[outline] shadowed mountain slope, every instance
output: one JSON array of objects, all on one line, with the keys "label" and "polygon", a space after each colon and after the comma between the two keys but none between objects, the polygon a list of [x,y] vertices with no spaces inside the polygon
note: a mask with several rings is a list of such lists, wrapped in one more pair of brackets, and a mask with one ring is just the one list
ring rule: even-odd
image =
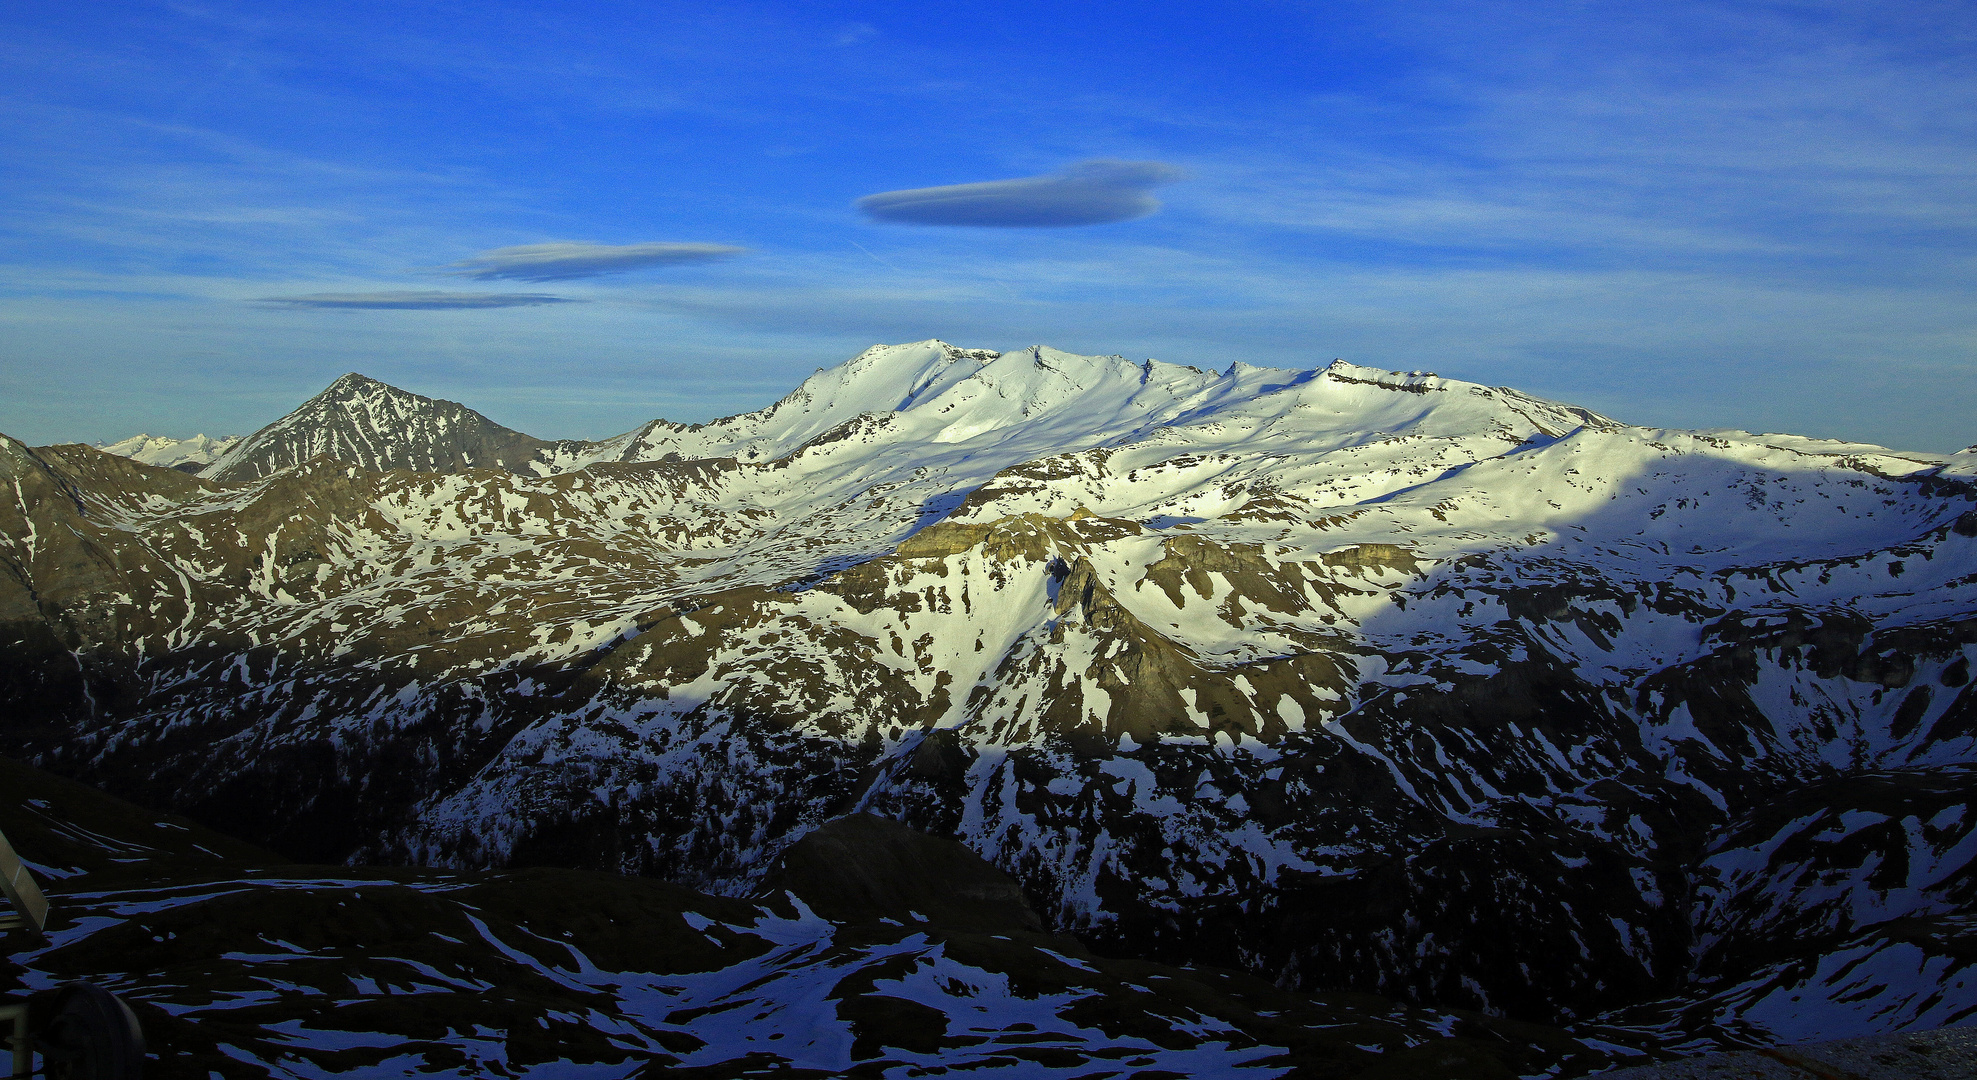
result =
[{"label": "shadowed mountain slope", "polygon": [[[1466,1014],[1414,1010],[1366,996],[1299,996],[1236,973],[1103,960],[1042,934],[937,921],[888,926],[872,917],[832,923],[785,904],[756,905],[702,895],[657,881],[570,870],[457,873],[293,865],[183,820],[157,817],[84,787],[0,759],[0,825],[47,887],[56,915],[45,943],[9,934],[0,961],[0,993],[19,993],[82,977],[108,986],[134,1005],[151,1043],[150,1077],[435,1076],[916,1076],[935,1070],[1017,1069],[1035,1077],[1120,1073],[1286,1077],[1487,1077],[1542,1070],[1577,1074],[1628,1056],[1554,1031]],[[941,908],[938,880],[911,883],[929,907]],[[888,844],[934,844],[893,827]]]},{"label": "shadowed mountain slope", "polygon": [[887,919],[970,927],[982,931],[1041,931],[1043,926],[1015,881],[958,842],[927,834],[871,814],[855,814],[824,823],[784,850],[762,885],[762,895],[774,897],[787,890],[819,914],[839,922]]}]

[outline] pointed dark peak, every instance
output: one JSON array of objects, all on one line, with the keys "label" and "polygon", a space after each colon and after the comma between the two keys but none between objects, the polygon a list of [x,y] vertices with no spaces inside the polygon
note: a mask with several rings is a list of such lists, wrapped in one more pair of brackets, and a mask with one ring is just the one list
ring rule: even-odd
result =
[{"label": "pointed dark peak", "polygon": [[417,401],[437,401],[356,372],[350,372],[340,376],[310,401],[337,401],[384,396]]},{"label": "pointed dark peak", "polygon": [[533,475],[531,465],[551,444],[506,427],[461,404],[415,394],[351,371],[285,416],[243,440],[203,475],[226,482],[254,480],[324,455],[374,472],[398,469],[426,472],[457,472],[478,467]]}]

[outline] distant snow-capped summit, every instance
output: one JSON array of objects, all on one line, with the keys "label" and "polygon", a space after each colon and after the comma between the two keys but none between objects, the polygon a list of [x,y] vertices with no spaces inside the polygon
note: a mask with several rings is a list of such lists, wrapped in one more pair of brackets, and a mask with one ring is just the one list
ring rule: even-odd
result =
[{"label": "distant snow-capped summit", "polygon": [[200,472],[242,440],[243,436],[231,435],[216,439],[202,433],[183,440],[141,433],[119,441],[95,444],[97,449],[154,466],[168,467],[196,473]]}]

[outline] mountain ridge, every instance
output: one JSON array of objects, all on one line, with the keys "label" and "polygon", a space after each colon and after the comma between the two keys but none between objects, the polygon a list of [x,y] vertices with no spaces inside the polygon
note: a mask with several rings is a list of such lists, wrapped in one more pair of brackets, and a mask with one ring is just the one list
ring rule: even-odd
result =
[{"label": "mountain ridge", "polygon": [[[971,404],[979,414],[983,397],[1024,398],[1019,417],[984,415],[921,435],[934,443],[957,443],[1066,406],[1044,394],[1049,389],[1076,391],[1111,386],[1113,398],[1130,385],[1167,393],[1166,413],[1147,417],[1148,426],[1179,418],[1192,394],[1226,390],[1286,389],[1318,377],[1425,393],[1458,384],[1426,372],[1390,372],[1337,361],[1327,368],[1300,372],[1233,363],[1221,373],[1153,360],[1135,363],[1118,356],[1083,357],[1036,345],[1010,354],[959,348],[933,339],[899,346],[873,346],[836,368],[820,369],[789,394],[761,410],[687,425],[658,418],[624,434],[593,442],[543,440],[501,427],[457,403],[415,395],[352,371],[289,415],[248,437],[207,472],[212,479],[243,480],[265,475],[275,458],[291,466],[323,453],[369,468],[412,467],[398,462],[417,461],[430,472],[475,466],[474,454],[417,446],[381,449],[392,434],[351,415],[389,401],[400,423],[419,415],[422,428],[442,428],[454,418],[485,428],[530,454],[527,465],[513,465],[484,451],[478,459],[507,469],[548,475],[604,461],[662,461],[670,455],[772,462],[799,450],[809,441],[863,416],[907,413],[967,383],[987,384],[939,411]],[[316,432],[306,446],[275,448],[282,434],[299,430]],[[1539,406],[1562,407],[1501,388],[1482,389]],[[1059,376],[1056,387],[1041,386],[1021,375],[1042,371]],[[1613,423],[1587,410],[1562,405],[1591,423]],[[1131,437],[1115,423],[1095,429],[1112,438]],[[1112,407],[1153,409],[1134,395]],[[363,439],[353,439],[351,429],[365,430]]]},{"label": "mountain ridge", "polygon": [[[795,833],[854,809],[955,838],[1017,878],[1045,923],[1121,954],[1240,966],[1292,986],[1343,986],[1554,1022],[1613,1016],[1722,1046],[1820,1028],[1948,1024],[1977,1010],[1967,949],[1972,823],[1963,775],[1977,755],[1977,705],[1967,676],[1977,623],[1977,461],[1784,435],[1644,429],[1506,389],[1341,364],[1300,373],[1235,365],[1221,373],[1035,348],[1002,355],[926,342],[870,349],[758,412],[550,449],[526,467],[374,472],[318,457],[247,482],[170,481],[78,446],[0,454],[24,495],[6,515],[0,602],[15,712],[0,747],[204,818],[254,821],[254,840],[307,857],[477,867],[553,862],[658,876],[745,896]],[[1876,868],[1898,858],[1921,876],[1894,884]],[[1790,821],[1767,808],[1815,792]]]}]

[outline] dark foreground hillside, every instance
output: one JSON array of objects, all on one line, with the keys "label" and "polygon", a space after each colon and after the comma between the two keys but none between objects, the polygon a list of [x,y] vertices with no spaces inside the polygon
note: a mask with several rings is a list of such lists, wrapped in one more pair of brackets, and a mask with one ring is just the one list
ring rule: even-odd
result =
[{"label": "dark foreground hillside", "polygon": [[1195,1076],[1359,1078],[1569,1076],[1644,1058],[1603,1041],[1466,1012],[1413,1008],[1364,994],[1293,994],[1241,973],[1096,958],[1071,938],[1045,934],[1014,883],[959,845],[864,815],[831,823],[794,846],[770,879],[776,899],[750,902],[712,897],[654,880],[566,870],[459,873],[298,865],[186,821],[154,814],[81,785],[0,758],[0,826],[42,879],[56,911],[46,943],[9,935],[0,991],[12,994],[82,977],[103,983],[131,1001],[153,1044],[152,1077],[476,1076],[909,1077],[1008,1071],[1019,1075],[1150,1080]]}]

